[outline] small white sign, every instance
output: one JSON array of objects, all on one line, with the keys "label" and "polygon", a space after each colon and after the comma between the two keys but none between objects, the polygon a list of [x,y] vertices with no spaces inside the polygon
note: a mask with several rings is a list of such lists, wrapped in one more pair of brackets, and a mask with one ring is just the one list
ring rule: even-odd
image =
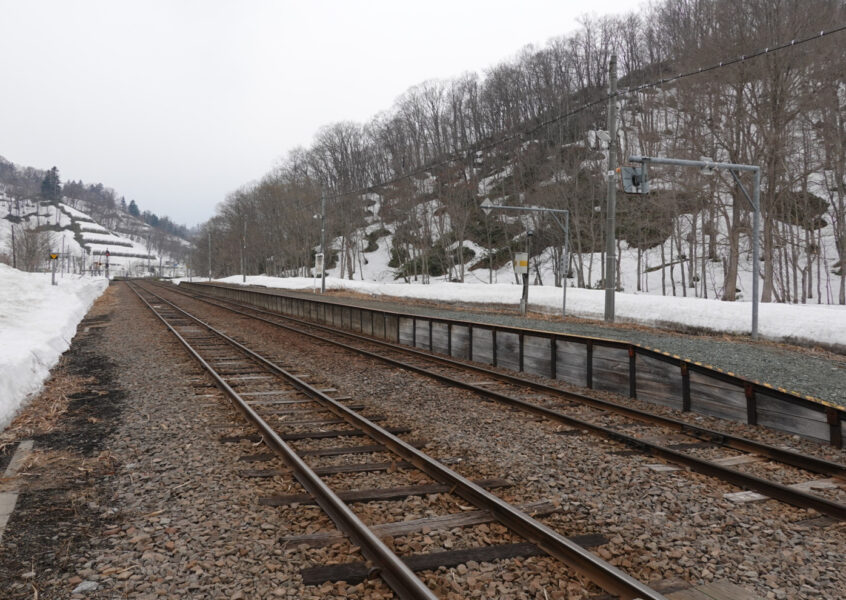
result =
[{"label": "small white sign", "polygon": [[519,252],[514,254],[514,267],[515,273],[520,274],[528,274],[528,254],[524,252]]}]

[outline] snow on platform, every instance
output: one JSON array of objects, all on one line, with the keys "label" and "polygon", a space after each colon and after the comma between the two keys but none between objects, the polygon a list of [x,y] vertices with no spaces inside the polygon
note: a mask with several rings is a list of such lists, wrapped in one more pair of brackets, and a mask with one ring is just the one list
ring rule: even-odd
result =
[{"label": "snow on platform", "polygon": [[78,325],[96,298],[100,296],[108,286],[107,279],[73,276],[57,278],[58,286],[51,286],[51,274],[22,272],[0,263],[0,366],[0,429],[5,428],[29,396],[39,390],[63,352],[67,350]]},{"label": "snow on platform", "polygon": [[[662,296],[647,294],[617,293],[615,299],[616,321],[671,328],[687,328],[734,334],[751,334],[751,302],[727,302],[709,299]],[[760,303],[759,332],[762,338],[780,341],[795,341],[833,346],[846,346],[846,306],[831,305]],[[522,288],[515,284],[488,284],[440,282],[431,284],[379,283],[327,277],[326,286],[328,290],[347,290],[370,295],[448,302],[472,303],[518,307]],[[582,318],[602,320],[604,316],[604,290],[567,287],[567,315]],[[552,314],[560,314],[562,302],[562,289],[554,286],[530,286],[529,293],[530,310]],[[263,276],[248,276],[246,284],[295,290],[312,290],[314,279],[301,277],[279,278]],[[242,275],[236,275],[215,281],[232,284],[242,284]]]}]

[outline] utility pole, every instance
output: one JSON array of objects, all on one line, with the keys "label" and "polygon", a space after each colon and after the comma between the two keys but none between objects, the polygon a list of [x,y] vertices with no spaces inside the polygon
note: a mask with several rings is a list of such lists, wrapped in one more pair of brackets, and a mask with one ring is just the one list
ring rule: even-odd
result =
[{"label": "utility pole", "polygon": [[325,265],[326,261],[325,246],[325,230],[326,208],[326,199],[325,192],[321,192],[321,254],[323,255],[323,259],[321,262],[321,294],[325,293],[326,286],[325,279]]},{"label": "utility pole", "polygon": [[211,281],[212,277],[212,253],[211,234],[211,230],[209,227],[208,232],[208,280]]},{"label": "utility pole", "polygon": [[246,219],[244,219],[243,224],[243,229],[241,249],[241,260],[242,282],[246,284],[245,254],[246,246],[246,231],[247,227],[246,223]]},{"label": "utility pole", "polygon": [[609,98],[607,127],[609,136],[607,182],[606,246],[605,291],[605,321],[613,323],[615,319],[616,259],[615,219],[616,201],[616,125],[617,85],[616,54],[611,54],[609,68]]},{"label": "utility pole", "polygon": [[527,314],[528,304],[528,292],[530,272],[530,266],[531,236],[533,235],[533,231],[527,228],[526,237],[526,270],[522,274],[522,279],[523,285],[521,301],[520,303],[521,315],[525,316]]}]

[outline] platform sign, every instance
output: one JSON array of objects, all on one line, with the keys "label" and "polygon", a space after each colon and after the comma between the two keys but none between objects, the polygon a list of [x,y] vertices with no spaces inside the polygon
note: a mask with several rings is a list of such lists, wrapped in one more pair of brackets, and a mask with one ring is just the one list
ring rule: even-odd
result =
[{"label": "platform sign", "polygon": [[514,270],[516,274],[528,274],[528,254],[524,252],[517,252],[514,256]]},{"label": "platform sign", "polygon": [[57,263],[56,260],[59,256],[59,253],[53,252],[49,253],[50,258],[52,267],[51,282],[52,285],[57,285],[56,280],[56,268]]},{"label": "platform sign", "polygon": [[322,273],[324,268],[324,253],[315,253],[315,273],[318,274]]}]

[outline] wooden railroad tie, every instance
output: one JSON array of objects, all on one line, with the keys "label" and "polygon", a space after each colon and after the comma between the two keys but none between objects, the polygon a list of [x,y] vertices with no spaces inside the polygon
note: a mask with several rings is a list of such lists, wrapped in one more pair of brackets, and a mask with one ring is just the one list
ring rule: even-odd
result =
[{"label": "wooden railroad tie", "polygon": [[[448,485],[437,483],[433,484],[415,485],[390,488],[378,488],[341,491],[336,492],[337,496],[345,502],[362,502],[401,499],[408,497],[450,492],[454,487]],[[305,494],[286,494],[260,498],[259,505],[272,506],[285,506],[296,503],[309,505],[317,503],[312,496]],[[502,479],[484,479],[475,481],[476,484],[486,489],[509,487],[511,483]]]},{"label": "wooden railroad tie", "polygon": [[[435,517],[430,517],[406,521],[400,521],[375,525],[369,528],[380,538],[406,535],[421,532],[425,530],[447,530],[460,527],[489,523],[495,520],[489,511],[483,510],[473,510],[464,512]],[[316,548],[341,543],[347,539],[341,532],[335,530],[301,535],[281,536],[279,542],[288,545],[298,546],[305,544]],[[552,514],[560,509],[555,504],[547,500],[519,505],[519,509],[532,516],[542,516]]]},{"label": "wooden railroad tie", "polygon": [[[441,567],[454,567],[471,561],[480,562],[490,562],[495,560],[547,555],[544,551],[530,543],[517,543],[434,553],[411,555],[401,559],[413,571],[435,570]],[[304,585],[315,585],[330,581],[343,581],[354,584],[376,575],[370,566],[363,562],[340,564],[307,568],[300,571]],[[608,542],[604,535],[590,534],[585,536],[576,536],[568,539],[585,547],[594,547]]]},{"label": "wooden railroad tie", "polygon": [[[348,454],[360,454],[390,452],[386,447],[378,444],[370,445],[328,448],[322,449],[302,450],[296,453],[302,457],[307,456],[336,456]],[[242,456],[238,460],[242,462],[257,462],[273,460],[281,457],[273,453],[261,453],[252,455]],[[423,440],[414,440],[406,443],[416,448],[423,448],[428,442]]]},{"label": "wooden railroad tie", "polygon": [[[340,437],[358,437],[366,435],[362,430],[331,430],[327,431],[315,431],[285,434],[279,434],[283,440],[292,441],[310,439],[320,439]],[[411,428],[389,427],[384,430],[392,434],[405,434],[410,432]]]},{"label": "wooden railroad tie", "polygon": [[[391,462],[376,462],[318,467],[313,467],[312,470],[319,475],[330,475],[344,473],[369,472],[375,472],[410,469],[414,466],[404,461],[393,461]],[[246,477],[267,478],[277,476],[287,476],[291,475],[291,471],[286,468],[284,469],[253,469],[243,470],[238,473],[242,476]],[[461,459],[455,458],[447,458],[440,461],[443,464],[454,464],[460,462]]]},{"label": "wooden railroad tie", "polygon": [[[271,413],[275,415],[292,414],[301,414],[305,412],[321,412],[330,413],[329,409],[303,406],[293,406],[289,408],[279,408],[281,409],[273,408],[263,409],[263,412]],[[363,410],[367,407],[363,405],[347,405],[348,409],[356,411]]]}]

